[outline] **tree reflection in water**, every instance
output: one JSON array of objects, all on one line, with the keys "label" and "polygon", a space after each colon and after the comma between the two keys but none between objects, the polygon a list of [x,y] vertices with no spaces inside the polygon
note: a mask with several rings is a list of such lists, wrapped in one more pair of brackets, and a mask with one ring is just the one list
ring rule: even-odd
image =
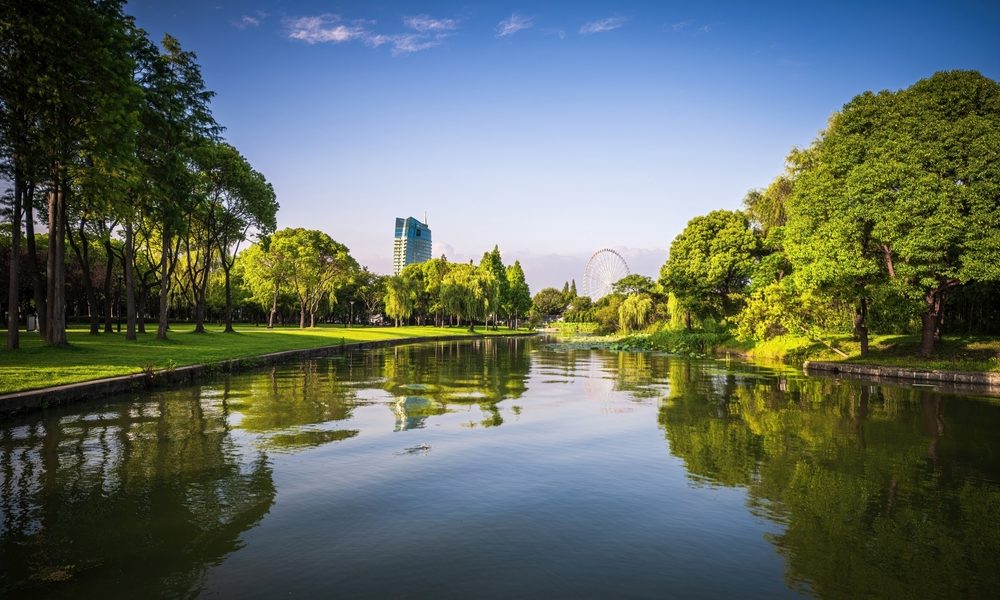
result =
[{"label": "tree reflection in water", "polygon": [[1000,464],[991,435],[1000,430],[997,409],[989,403],[954,399],[933,391],[762,373],[758,376],[720,372],[716,363],[700,364],[677,360],[668,365],[670,392],[661,402],[658,421],[666,434],[671,452],[683,460],[695,485],[743,486],[748,492],[751,511],[786,525],[771,541],[786,559],[788,585],[811,590],[822,597],[1000,597],[997,575],[1000,570],[1000,492],[996,478]]},{"label": "tree reflection in water", "polygon": [[[187,597],[197,593],[207,569],[241,546],[240,535],[260,521],[273,504],[275,492],[270,465],[264,453],[243,451],[234,441],[227,422],[228,410],[225,395],[203,397],[196,388],[177,392],[154,393],[145,401],[105,405],[88,412],[65,409],[0,427],[0,515],[0,595],[22,594],[48,598],[126,595],[132,597]],[[108,581],[116,582],[114,589],[108,589]]]},{"label": "tree reflection in water", "polygon": [[[615,476],[601,480],[604,463],[625,469],[628,461],[599,462],[625,447],[643,449],[647,469],[664,463],[652,412],[673,455],[683,460],[690,486],[745,488],[751,514],[782,524],[768,539],[783,557],[788,586],[826,597],[912,597],[945,596],[1000,597],[1000,456],[995,451],[1000,415],[996,402],[955,397],[933,391],[805,378],[794,372],[709,361],[687,361],[656,354],[550,350],[531,340],[491,339],[401,347],[356,353],[229,377],[186,389],[47,412],[0,424],[0,596],[73,597],[114,595],[187,597],[212,588],[206,573],[253,537],[247,535],[272,508],[276,494],[271,465],[313,467],[319,474],[358,447],[354,460],[407,479],[433,501],[409,505],[394,494],[397,477],[368,481],[364,469],[346,469],[340,481],[370,484],[371,502],[387,502],[386,515],[421,513],[444,528],[450,516],[438,512],[440,481],[422,478],[399,455],[398,442],[378,444],[388,422],[398,430],[421,428],[446,413],[472,411],[476,428],[504,424],[503,400],[523,399],[525,419],[496,433],[547,449],[527,461],[548,493],[550,474],[572,469],[587,476],[561,483],[589,493],[590,476],[606,489]],[[633,504],[669,524],[670,497],[652,494],[644,476],[632,478],[636,497],[647,493],[655,507]],[[637,416],[609,422],[583,400]],[[496,448],[476,446],[488,437],[466,432],[459,436],[472,449],[493,457]],[[590,456],[593,463],[546,461],[561,451]],[[340,527],[385,515],[345,511]],[[306,534],[325,530],[307,516],[292,520]],[[553,531],[587,533],[576,520],[558,521]],[[655,551],[668,551],[672,540],[646,540]],[[454,452],[439,459],[461,465],[468,452]],[[343,443],[345,452],[305,452]],[[524,534],[534,545],[539,525],[533,522]],[[567,414],[590,427],[582,437]],[[520,471],[505,475],[518,485],[526,478]],[[361,536],[340,557],[355,556]],[[322,582],[326,569],[306,574]],[[504,504],[522,499],[500,495]],[[371,560],[384,556],[379,545]],[[595,431],[603,435],[593,450]]]},{"label": "tree reflection in water", "polygon": [[458,407],[478,406],[484,413],[477,424],[484,427],[500,426],[504,421],[497,404],[503,400],[520,398],[527,388],[527,379],[531,364],[530,356],[525,350],[526,341],[518,338],[479,339],[473,342],[448,342],[435,344],[432,349],[409,346],[396,347],[382,354],[384,379],[382,387],[395,398],[392,408],[396,414],[396,430],[424,427],[427,418],[447,413]]}]

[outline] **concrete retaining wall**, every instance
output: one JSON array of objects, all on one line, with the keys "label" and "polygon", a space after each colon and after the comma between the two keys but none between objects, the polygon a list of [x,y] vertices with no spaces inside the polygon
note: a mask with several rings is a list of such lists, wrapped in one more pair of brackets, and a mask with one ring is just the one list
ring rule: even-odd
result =
[{"label": "concrete retaining wall", "polygon": [[97,399],[113,395],[143,390],[154,387],[190,384],[202,376],[226,372],[231,372],[298,360],[324,357],[356,350],[364,350],[427,342],[459,341],[531,336],[535,333],[492,335],[433,336],[362,342],[284,351],[249,357],[230,359],[209,364],[185,366],[172,369],[107,378],[0,395],[0,416],[19,414],[65,404]]},{"label": "concrete retaining wall", "polygon": [[874,381],[905,382],[928,385],[943,384],[954,389],[1000,393],[1000,373],[992,372],[932,371],[917,370],[899,367],[863,365],[844,363],[808,361],[802,366],[805,374],[833,374],[847,377]]}]

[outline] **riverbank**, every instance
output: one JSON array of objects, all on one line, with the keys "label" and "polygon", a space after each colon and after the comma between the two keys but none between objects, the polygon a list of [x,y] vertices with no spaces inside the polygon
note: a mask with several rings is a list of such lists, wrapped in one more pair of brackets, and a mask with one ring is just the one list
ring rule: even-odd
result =
[{"label": "riverbank", "polygon": [[[382,328],[325,326],[307,329],[239,326],[234,334],[227,334],[217,327],[210,327],[206,334],[195,334],[189,325],[173,325],[167,341],[158,341],[152,333],[139,336],[139,340],[132,342],[126,341],[123,334],[102,334],[94,336],[82,328],[69,331],[69,346],[62,348],[47,347],[35,334],[21,334],[22,349],[15,351],[0,350],[0,395],[108,378],[176,370],[183,367],[246,359],[282,352],[364,343],[399,341],[521,333],[504,328],[495,331],[478,328],[473,335],[463,328],[411,327],[386,327]],[[5,342],[5,336],[0,335],[0,343]]]},{"label": "riverbank", "polygon": [[976,372],[925,370],[886,366],[876,366],[843,362],[806,361],[803,365],[803,371],[809,375],[831,375],[871,381],[879,383],[884,381],[909,383],[915,385],[932,386],[945,385],[954,390],[1000,393],[1000,372]]}]

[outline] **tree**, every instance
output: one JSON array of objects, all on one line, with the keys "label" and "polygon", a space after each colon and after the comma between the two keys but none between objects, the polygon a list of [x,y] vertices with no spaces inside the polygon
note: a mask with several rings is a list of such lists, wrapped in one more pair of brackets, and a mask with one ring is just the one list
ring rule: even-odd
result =
[{"label": "tree", "polygon": [[[1000,146],[1000,85],[975,71],[940,72],[902,91],[860,94],[845,106],[815,143],[813,163],[799,175],[789,212],[789,223],[818,211],[836,218],[855,247],[855,264],[830,265],[836,275],[861,285],[864,301],[872,284],[891,286],[903,301],[920,304],[922,355],[932,354],[943,317],[943,300],[948,291],[972,281],[1000,281],[1000,166],[992,150]],[[881,263],[877,270],[871,263],[876,260]],[[856,274],[858,262],[865,266]]]},{"label": "tree", "polygon": [[519,319],[526,314],[531,307],[532,301],[530,293],[530,289],[525,279],[524,273],[519,261],[515,261],[513,265],[508,266],[506,272],[506,277],[509,285],[508,298],[508,307],[510,315],[513,317],[515,330],[519,327]]},{"label": "tree", "polygon": [[225,310],[225,332],[233,332],[232,315],[231,272],[240,244],[246,240],[252,230],[261,235],[267,235],[275,230],[278,206],[273,188],[259,172],[255,171],[235,148],[225,143],[217,142],[205,145],[201,151],[202,168],[207,180],[211,219],[214,229],[214,243],[218,250],[219,262],[224,272],[226,305]]},{"label": "tree", "polygon": [[624,277],[612,285],[612,292],[627,296],[638,294],[650,294],[654,292],[657,283],[650,277],[638,274],[631,274]]},{"label": "tree", "polygon": [[661,269],[660,283],[667,290],[674,293],[684,308],[700,317],[726,318],[737,311],[753,270],[759,250],[759,239],[751,228],[745,214],[738,211],[715,210],[704,216],[694,217],[672,243],[668,260]]},{"label": "tree", "polygon": [[243,278],[250,291],[251,299],[268,312],[268,329],[273,327],[275,317],[278,311],[279,296],[288,289],[288,274],[291,267],[280,249],[276,251],[269,247],[270,241],[267,237],[257,243],[250,246],[238,255],[237,262],[243,274]]},{"label": "tree", "polygon": [[629,295],[618,307],[618,315],[619,325],[622,331],[626,334],[640,330],[648,324],[648,319],[652,309],[653,304],[652,300],[648,295],[642,294]]},{"label": "tree", "polygon": [[365,307],[367,318],[365,323],[369,323],[374,315],[379,312],[379,306],[384,303],[386,288],[388,277],[373,273],[366,268],[368,267],[363,267],[357,275],[355,279],[357,286],[356,296],[361,299]]},{"label": "tree", "polygon": [[385,294],[384,299],[386,314],[395,321],[395,326],[398,327],[411,316],[416,304],[416,297],[419,291],[419,286],[416,279],[399,274],[387,278],[385,282]]},{"label": "tree", "polygon": [[158,261],[160,289],[157,339],[166,339],[168,324],[168,300],[182,237],[191,223],[191,216],[201,203],[197,193],[197,178],[190,168],[196,151],[205,143],[216,140],[221,130],[210,113],[209,103],[214,94],[206,88],[194,53],[184,50],[175,38],[165,35],[162,41],[162,53],[152,46],[145,46],[146,64],[139,77],[145,100],[141,114],[144,135],[140,139],[138,153],[145,167],[142,209],[148,227],[157,230],[160,244],[160,256]]},{"label": "tree", "polygon": [[568,301],[563,293],[555,288],[544,288],[537,293],[533,299],[533,305],[536,311],[542,315],[558,315],[562,314],[566,307]]},{"label": "tree", "polygon": [[288,283],[298,301],[300,310],[299,327],[305,329],[307,315],[310,327],[315,326],[316,312],[324,298],[336,303],[335,291],[349,280],[359,268],[356,261],[351,257],[347,248],[334,240],[324,232],[299,228],[281,229],[271,236],[269,251],[279,253],[287,269]]},{"label": "tree", "polygon": [[[20,234],[22,219],[29,230],[34,226],[31,210],[36,189],[43,190],[47,197],[48,230],[51,238],[46,261],[44,303],[39,288],[35,294],[46,342],[51,345],[66,345],[66,279],[65,244],[70,214],[75,207],[73,195],[87,179],[104,179],[128,158],[134,126],[134,112],[130,110],[131,73],[128,26],[120,1],[40,0],[4,2],[0,18],[0,150],[4,166],[3,175],[13,179],[12,210],[12,256],[11,285],[19,280]],[[15,330],[8,344],[17,347],[17,311],[15,306],[7,325]],[[29,252],[33,251],[33,240],[29,240]]]},{"label": "tree", "polygon": [[445,310],[456,317],[460,327],[463,319],[468,321],[470,331],[474,331],[475,321],[483,314],[486,307],[486,290],[483,284],[483,273],[471,264],[459,263],[453,265],[442,281],[441,288],[441,300]]},{"label": "tree", "polygon": [[[496,244],[491,252],[484,253],[480,265],[482,273],[482,281],[490,284],[485,288],[487,307],[486,316],[492,315],[495,329],[498,316],[509,294],[509,284],[498,247]],[[487,328],[489,324],[487,319]]]},{"label": "tree", "polygon": [[434,315],[435,325],[440,327],[443,308],[441,297],[441,288],[444,278],[449,271],[451,266],[446,257],[442,255],[442,257],[425,261],[419,264],[422,271],[423,291],[427,299],[427,310]]}]

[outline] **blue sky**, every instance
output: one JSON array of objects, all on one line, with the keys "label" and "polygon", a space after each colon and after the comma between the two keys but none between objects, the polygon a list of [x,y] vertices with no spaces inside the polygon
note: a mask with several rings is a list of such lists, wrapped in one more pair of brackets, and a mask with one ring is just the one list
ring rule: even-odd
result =
[{"label": "blue sky", "polygon": [[198,55],[207,85],[217,93],[213,109],[227,136],[274,185],[280,202],[279,225],[319,228],[349,246],[359,261],[382,273],[390,271],[394,217],[428,215],[438,254],[466,261],[499,243],[506,262],[521,259],[533,290],[581,276],[588,255],[604,246],[624,253],[634,271],[656,276],[671,241],[690,218],[717,208],[737,209],[747,189],[764,186],[781,171],[788,150],[811,142],[833,112],[863,90],[900,89],[941,69],[974,69],[1000,79],[1000,4],[993,2],[802,3],[538,2],[384,2],[132,0],[126,8],[156,40],[168,31]]}]

